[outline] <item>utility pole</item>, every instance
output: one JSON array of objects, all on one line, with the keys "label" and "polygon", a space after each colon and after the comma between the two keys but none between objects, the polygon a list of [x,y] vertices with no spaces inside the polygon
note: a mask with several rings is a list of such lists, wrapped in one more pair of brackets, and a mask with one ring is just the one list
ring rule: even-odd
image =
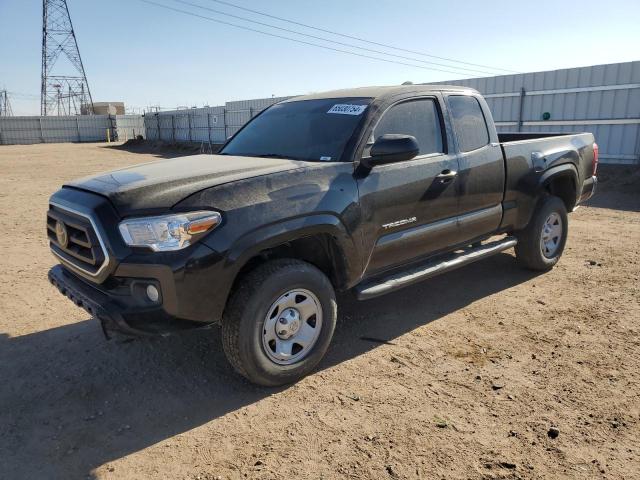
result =
[{"label": "utility pole", "polygon": [[5,117],[12,116],[13,114],[9,99],[7,90],[2,90],[0,93],[0,117]]},{"label": "utility pole", "polygon": [[68,90],[69,99],[68,103],[69,107],[68,115],[81,114],[83,105],[90,115],[93,111],[93,103],[83,64],[80,55],[66,0],[43,0],[41,98],[41,115],[61,115],[60,91]]},{"label": "utility pole", "polygon": [[60,91],[61,85],[57,84],[53,86],[56,90],[56,97],[57,115],[59,116],[61,113],[61,95]]}]

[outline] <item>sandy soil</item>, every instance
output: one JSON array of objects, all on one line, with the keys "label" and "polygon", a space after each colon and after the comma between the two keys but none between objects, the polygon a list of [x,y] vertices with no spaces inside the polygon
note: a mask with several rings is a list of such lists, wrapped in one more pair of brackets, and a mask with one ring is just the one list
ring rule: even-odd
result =
[{"label": "sandy soil", "polygon": [[339,301],[339,325],[330,352],[317,372],[292,387],[276,390],[255,388],[234,375],[221,352],[218,330],[195,331],[172,338],[121,343],[105,341],[97,324],[49,285],[45,273],[54,263],[43,232],[47,198],[66,179],[153,159],[154,155],[127,152],[97,144],[67,145],[0,146],[0,283],[0,479],[133,479],[352,478],[356,479],[451,478],[640,478],[640,186],[631,184],[621,193],[615,191],[615,172],[603,170],[609,180],[591,204],[570,215],[570,236],[564,258],[550,273],[539,275],[517,268],[511,251],[394,294],[360,304],[346,294]]}]

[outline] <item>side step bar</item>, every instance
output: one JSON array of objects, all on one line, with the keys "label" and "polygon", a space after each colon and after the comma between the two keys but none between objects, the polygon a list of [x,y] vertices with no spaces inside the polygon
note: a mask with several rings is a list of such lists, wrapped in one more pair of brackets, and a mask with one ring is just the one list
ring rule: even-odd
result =
[{"label": "side step bar", "polygon": [[516,237],[506,237],[506,238],[491,242],[475,247],[469,247],[460,252],[441,259],[416,266],[404,271],[371,281],[366,282],[355,287],[356,296],[360,301],[376,297],[391,292],[432,277],[455,269],[496,254],[515,246],[517,242]]}]

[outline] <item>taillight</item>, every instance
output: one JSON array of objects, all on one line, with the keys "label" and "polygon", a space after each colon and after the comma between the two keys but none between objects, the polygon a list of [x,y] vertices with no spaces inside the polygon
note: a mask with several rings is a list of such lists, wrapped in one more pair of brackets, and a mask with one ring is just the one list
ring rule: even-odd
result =
[{"label": "taillight", "polygon": [[598,165],[599,149],[598,145],[594,141],[593,148],[593,157],[592,168],[593,172],[592,175],[596,176],[596,173]]}]

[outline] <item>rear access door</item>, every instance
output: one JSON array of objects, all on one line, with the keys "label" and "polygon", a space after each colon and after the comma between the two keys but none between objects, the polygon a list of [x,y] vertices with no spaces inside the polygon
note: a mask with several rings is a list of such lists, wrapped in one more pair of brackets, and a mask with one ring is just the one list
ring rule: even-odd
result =
[{"label": "rear access door", "polygon": [[489,109],[482,98],[472,95],[451,94],[447,96],[447,105],[459,152],[459,167],[457,188],[459,193],[459,213],[460,241],[472,240],[491,233],[498,229],[501,222],[503,211],[502,205],[505,180],[505,168],[503,156]]}]

